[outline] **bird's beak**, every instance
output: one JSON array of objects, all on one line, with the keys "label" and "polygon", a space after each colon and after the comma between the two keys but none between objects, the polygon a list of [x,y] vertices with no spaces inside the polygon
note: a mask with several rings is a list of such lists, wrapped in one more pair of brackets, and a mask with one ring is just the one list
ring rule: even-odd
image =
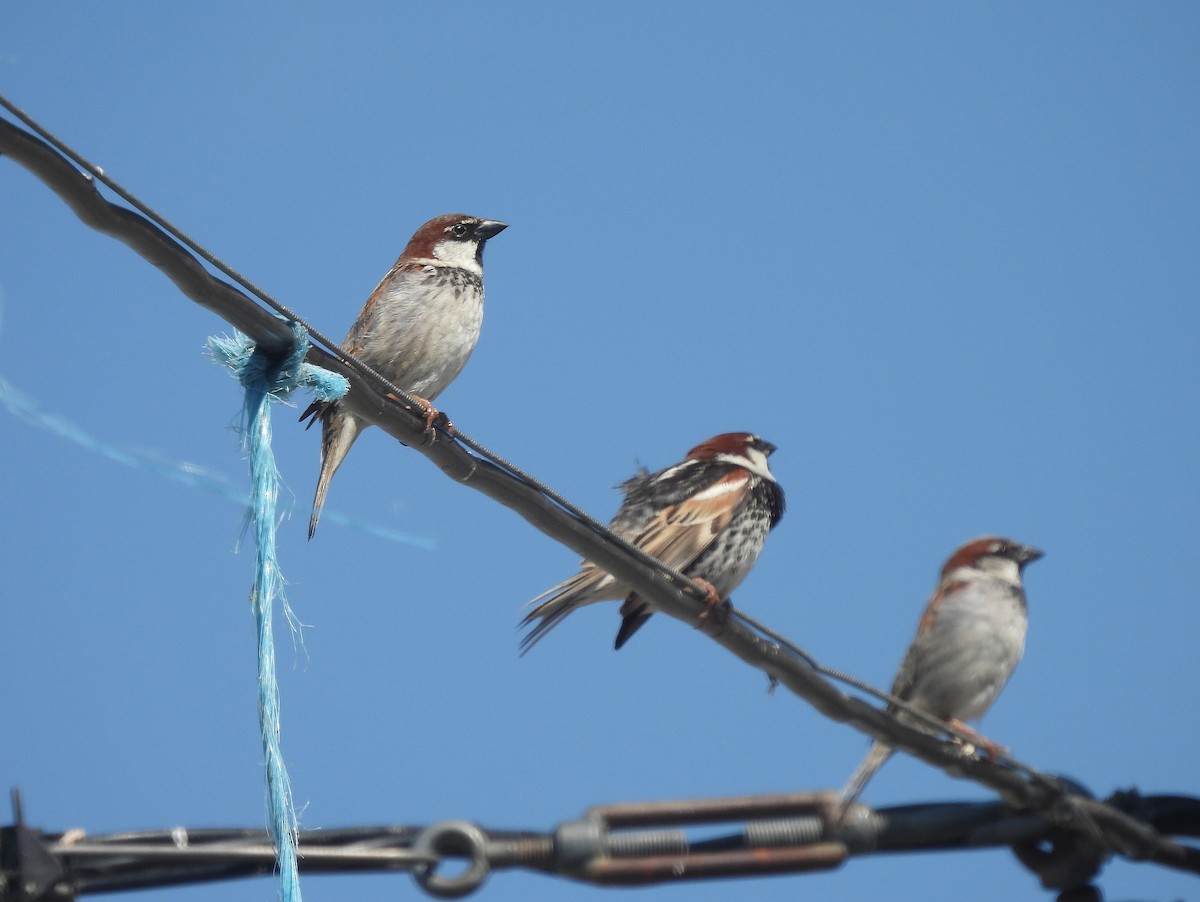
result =
[{"label": "bird's beak", "polygon": [[777,450],[777,446],[765,440],[761,440],[761,449],[764,454],[769,457],[772,454]]},{"label": "bird's beak", "polygon": [[490,220],[482,220],[476,228],[475,233],[477,237],[486,240],[495,236],[508,227],[508,224],[503,222]]},{"label": "bird's beak", "polygon": [[1037,560],[1043,557],[1045,553],[1041,550],[1030,546],[1022,546],[1021,550],[1018,557],[1018,562],[1021,566]]}]

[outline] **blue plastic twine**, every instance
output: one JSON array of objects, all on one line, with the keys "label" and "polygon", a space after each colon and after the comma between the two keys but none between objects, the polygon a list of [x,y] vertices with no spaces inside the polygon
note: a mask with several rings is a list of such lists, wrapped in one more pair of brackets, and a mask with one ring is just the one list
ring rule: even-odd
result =
[{"label": "blue plastic twine", "polygon": [[271,446],[270,401],[281,400],[302,384],[312,389],[317,400],[333,400],[345,394],[349,383],[341,376],[303,362],[308,345],[306,329],[293,323],[294,345],[288,356],[262,354],[248,337],[237,332],[233,338],[212,336],[207,343],[214,359],[229,368],[245,388],[245,430],[252,480],[251,514],[257,546],[255,579],[250,598],[257,619],[259,716],[267,784],[270,828],[277,852],[283,902],[301,902],[297,860],[297,820],[288,776],[281,752],[279,691],[276,677],[272,617],[273,602],[278,597],[290,624],[294,620],[283,589],[276,551],[277,501],[279,476]]}]

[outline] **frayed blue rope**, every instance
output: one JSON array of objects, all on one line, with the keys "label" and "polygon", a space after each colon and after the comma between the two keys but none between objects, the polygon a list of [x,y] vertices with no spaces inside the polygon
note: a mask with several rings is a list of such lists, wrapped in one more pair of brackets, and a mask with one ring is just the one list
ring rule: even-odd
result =
[{"label": "frayed blue rope", "polygon": [[277,850],[283,902],[301,902],[296,847],[298,825],[289,780],[280,745],[280,714],[272,626],[272,604],[279,597],[283,611],[294,628],[295,621],[285,595],[276,552],[277,504],[279,477],[271,446],[272,433],[269,407],[271,400],[280,400],[302,384],[312,389],[318,400],[334,400],[344,394],[349,385],[343,377],[303,362],[308,345],[306,330],[293,322],[294,346],[285,359],[261,353],[247,336],[213,337],[207,342],[215,360],[232,370],[245,389],[245,429],[252,479],[252,513],[256,542],[256,573],[250,598],[256,616],[258,653],[259,718],[266,773],[270,828]]},{"label": "frayed blue rope", "polygon": [[316,401],[334,401],[344,396],[349,388],[349,382],[344,376],[304,362],[308,347],[307,332],[302,325],[291,323],[295,344],[285,359],[279,360],[258,352],[253,340],[239,332],[232,336],[211,336],[208,341],[208,346],[215,361],[229,368],[244,386],[248,387],[258,381],[263,381],[263,391],[276,399],[282,399],[299,387],[310,388]]}]

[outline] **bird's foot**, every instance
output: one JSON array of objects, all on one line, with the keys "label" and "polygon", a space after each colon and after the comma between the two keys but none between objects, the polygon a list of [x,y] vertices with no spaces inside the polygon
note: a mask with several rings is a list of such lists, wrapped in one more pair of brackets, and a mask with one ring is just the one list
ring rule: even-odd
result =
[{"label": "bird's foot", "polygon": [[[424,431],[428,438],[432,431],[435,423],[452,432],[454,427],[447,417],[433,406],[431,402],[420,396],[409,393],[410,397],[423,416],[425,426]],[[393,393],[388,393],[387,398],[402,404],[409,410],[413,408],[404,402]]]},{"label": "bird's foot", "polygon": [[701,620],[708,619],[711,615],[714,621],[724,620],[731,608],[731,602],[721,599],[720,594],[712,583],[702,578],[692,578],[694,582],[704,590],[705,594],[704,598],[705,608],[699,616]]},{"label": "bird's foot", "polygon": [[953,729],[965,735],[967,744],[979,749],[988,760],[994,760],[1002,756],[1006,756],[1008,752],[1006,748],[986,738],[976,730],[956,718],[951,718],[948,722]]}]

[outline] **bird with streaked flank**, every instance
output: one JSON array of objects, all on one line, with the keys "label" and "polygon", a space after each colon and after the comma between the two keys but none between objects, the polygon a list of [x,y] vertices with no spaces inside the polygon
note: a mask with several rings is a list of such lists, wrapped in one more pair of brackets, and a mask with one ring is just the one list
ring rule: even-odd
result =
[{"label": "bird with streaked flank", "polygon": [[[963,721],[980,719],[997,698],[1022,656],[1027,629],[1027,602],[1022,579],[1023,567],[1043,556],[1041,550],[1004,538],[989,536],[975,539],[958,548],[944,564],[939,582],[920,619],[916,635],[896,675],[891,694],[963,731],[990,756],[998,753],[998,747],[965,725]],[[841,793],[841,814],[854,803],[868,782],[893,753],[893,748],[876,741]],[[892,706],[890,710],[902,721],[913,724],[914,717]]]},{"label": "bird with streaked flank", "polygon": [[[461,371],[480,337],[484,298],[482,258],[484,243],[507,227],[506,223],[460,214],[446,214],[428,221],[416,231],[393,266],[369,296],[341,347],[415,399],[425,417],[427,430],[438,415],[431,403]],[[355,415],[343,401],[312,403],[300,417],[309,423],[322,422],[321,464],[308,531],[310,540],[315,533],[331,480],[360,432],[371,423]]]},{"label": "bird with streaked flank", "polygon": [[[776,446],[749,432],[721,433],[694,447],[683,461],[653,473],[642,472],[621,485],[625,497],[609,528],[617,535],[706,588],[709,610],[728,600],[729,594],[744,580],[758,558],[767,536],[784,514],[785,494],[768,467],[768,459]],[[581,572],[534,598],[521,625],[531,628],[521,641],[522,655],[573,611],[585,605],[608,600],[623,600],[620,610],[622,621],[614,646],[619,650],[653,613],[651,605],[636,592],[591,562],[583,561]]]}]

